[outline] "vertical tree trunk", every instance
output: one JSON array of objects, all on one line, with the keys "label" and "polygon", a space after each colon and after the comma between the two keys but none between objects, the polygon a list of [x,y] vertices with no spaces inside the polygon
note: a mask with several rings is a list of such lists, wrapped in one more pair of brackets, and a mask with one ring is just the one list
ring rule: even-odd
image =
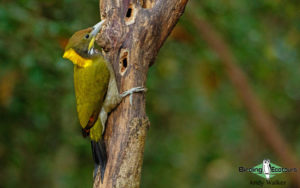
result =
[{"label": "vertical tree trunk", "polygon": [[[104,56],[113,64],[119,88],[120,93],[131,88],[139,86],[145,86],[147,76],[148,68],[154,61],[160,48],[178,21],[184,10],[186,4],[188,0],[100,0],[100,6],[101,18],[107,20],[96,42],[104,49]],[[109,117],[104,138],[105,138],[108,156],[108,161],[104,177],[103,183],[100,182],[100,177],[98,173],[94,183],[94,188],[100,188],[121,187],[132,188],[139,187],[140,183],[141,171],[146,133],[150,124],[145,112],[145,94],[136,92],[133,96],[132,105],[130,105],[130,97],[125,98],[117,108],[113,111]]]}]

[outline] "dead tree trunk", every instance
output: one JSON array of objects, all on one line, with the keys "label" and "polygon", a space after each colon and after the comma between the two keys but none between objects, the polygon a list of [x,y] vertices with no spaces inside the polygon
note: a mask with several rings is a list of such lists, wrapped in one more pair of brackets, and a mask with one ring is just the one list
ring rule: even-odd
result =
[{"label": "dead tree trunk", "polygon": [[[160,48],[176,24],[183,13],[186,4],[188,0],[100,0],[100,5],[101,19],[107,19],[106,23],[102,30],[97,42],[104,50],[104,55],[113,65],[119,88],[120,93],[133,87],[141,86],[145,86],[147,76],[148,68],[154,61]],[[94,188],[100,188],[121,187],[132,188],[139,187],[140,181],[146,132],[150,124],[145,112],[145,94],[136,92],[133,96],[132,105],[130,105],[129,97],[125,98],[117,108],[111,114],[108,119],[106,131],[104,136],[106,144],[108,156],[108,161],[104,177],[103,183],[100,183],[99,172],[94,183]]]}]

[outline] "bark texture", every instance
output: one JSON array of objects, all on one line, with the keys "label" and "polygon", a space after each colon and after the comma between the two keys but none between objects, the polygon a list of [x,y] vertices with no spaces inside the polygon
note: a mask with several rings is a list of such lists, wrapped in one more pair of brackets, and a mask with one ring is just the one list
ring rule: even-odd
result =
[{"label": "bark texture", "polygon": [[[106,59],[113,64],[120,93],[134,87],[145,86],[149,66],[152,65],[160,48],[176,24],[183,13],[188,0],[101,0],[100,5],[101,19],[106,19],[106,22],[97,38],[97,42],[103,49],[103,53]],[[100,182],[100,174],[98,173],[94,183],[94,188],[103,188],[118,187],[134,188],[140,186],[141,169],[143,160],[143,156],[146,133],[150,124],[145,112],[145,97],[144,93],[135,93],[133,96],[132,105],[130,105],[130,97],[126,97],[116,109],[109,116],[104,137],[106,145],[108,157],[108,161],[104,177],[103,183]]]}]

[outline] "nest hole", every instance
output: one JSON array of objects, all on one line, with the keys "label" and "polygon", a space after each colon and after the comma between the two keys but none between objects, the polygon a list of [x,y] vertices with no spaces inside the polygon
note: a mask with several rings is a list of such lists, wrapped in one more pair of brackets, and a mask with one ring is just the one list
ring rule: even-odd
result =
[{"label": "nest hole", "polygon": [[121,52],[121,56],[119,57],[121,57],[119,63],[119,73],[123,76],[125,73],[128,67],[128,52],[129,51],[125,50]]},{"label": "nest hole", "polygon": [[130,18],[132,13],[132,8],[128,8],[126,15],[127,18]]},{"label": "nest hole", "polygon": [[136,11],[137,11],[135,6],[134,4],[130,4],[128,7],[125,17],[125,23],[128,25],[133,24],[135,21],[136,15]]},{"label": "nest hole", "polygon": [[122,64],[124,68],[127,68],[127,58],[125,58],[122,60]]}]

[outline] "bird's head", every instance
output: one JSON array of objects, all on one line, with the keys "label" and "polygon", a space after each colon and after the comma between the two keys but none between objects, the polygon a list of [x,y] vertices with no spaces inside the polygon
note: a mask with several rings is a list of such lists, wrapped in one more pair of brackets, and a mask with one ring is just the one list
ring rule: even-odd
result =
[{"label": "bird's head", "polygon": [[80,67],[85,67],[90,65],[92,61],[90,60],[96,55],[96,51],[94,47],[95,40],[96,36],[100,30],[104,22],[104,20],[92,27],[78,31],[72,35],[72,36],[69,40],[65,48],[65,51],[63,57],[72,61],[74,65],[78,65]]}]

